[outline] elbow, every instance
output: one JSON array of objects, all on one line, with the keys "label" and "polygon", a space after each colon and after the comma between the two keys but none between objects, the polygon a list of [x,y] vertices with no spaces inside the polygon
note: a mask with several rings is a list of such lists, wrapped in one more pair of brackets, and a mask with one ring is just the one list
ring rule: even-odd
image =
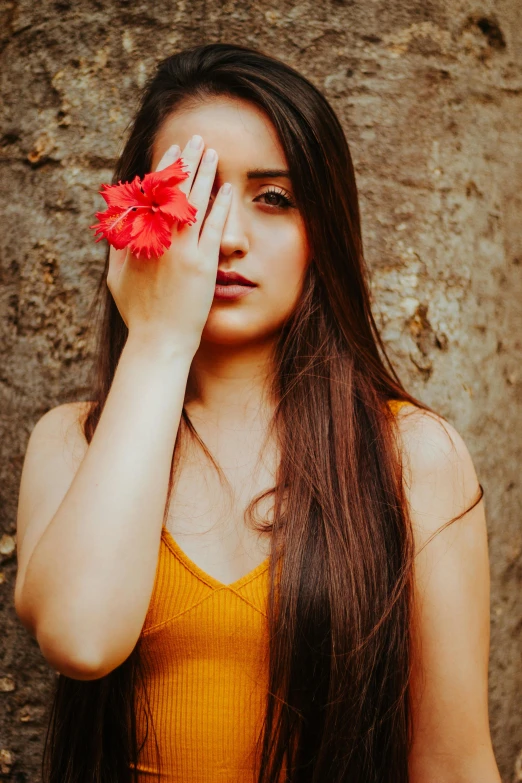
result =
[{"label": "elbow", "polygon": [[75,609],[73,616],[58,617],[55,610],[44,611],[40,602],[37,612],[31,603],[23,601],[19,592],[15,597],[15,611],[22,624],[36,640],[43,656],[49,665],[60,674],[76,680],[93,680],[103,678],[124,662],[131,653],[137,641],[128,636],[122,640],[103,632],[103,644],[100,638],[101,630],[93,632],[89,624],[80,621],[81,613]]},{"label": "elbow", "polygon": [[119,646],[108,649],[97,642],[94,634],[87,636],[68,636],[62,632],[58,634],[52,628],[46,627],[42,624],[36,631],[36,637],[42,654],[51,667],[61,674],[70,678],[80,680],[96,680],[105,677],[124,662],[131,653],[133,648],[129,649]]},{"label": "elbow", "polygon": [[92,680],[99,679],[109,673],[96,646],[87,640],[83,640],[80,644],[77,639],[66,638],[64,634],[58,634],[40,625],[35,628],[35,636],[43,656],[49,665],[60,674],[76,680]]},{"label": "elbow", "polygon": [[59,631],[51,624],[43,622],[22,600],[20,594],[15,594],[14,606],[16,614],[22,624],[37,642],[43,656],[49,665],[57,672],[72,679],[81,680],[91,680],[98,679],[110,672],[111,668],[104,664],[103,657],[91,640],[81,640]]}]

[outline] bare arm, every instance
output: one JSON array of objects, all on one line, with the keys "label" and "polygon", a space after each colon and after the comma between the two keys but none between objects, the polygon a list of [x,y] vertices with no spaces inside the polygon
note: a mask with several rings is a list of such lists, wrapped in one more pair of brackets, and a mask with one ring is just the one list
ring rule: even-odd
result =
[{"label": "bare arm", "polygon": [[[198,210],[197,222],[178,231],[174,226],[171,248],[158,260],[140,261],[124,250],[112,253],[107,284],[130,331],[91,444],[81,443],[78,426],[70,440],[82,462],[74,467],[67,439],[61,443],[59,433],[70,412],[53,409],[34,428],[26,453],[19,498],[18,533],[19,569],[15,591],[15,608],[23,623],[36,637],[46,659],[55,669],[77,679],[93,679],[108,673],[128,657],[139,638],[153,588],[172,455],[179,424],[190,366],[213,300],[220,243],[231,197],[220,190],[202,228],[217,164],[217,158],[202,161],[189,197]],[[187,194],[203,150],[187,147],[183,157],[192,174],[180,186]],[[158,164],[158,170],[171,162],[170,147]]]},{"label": "bare arm", "polygon": [[[16,607],[25,625],[35,634],[44,655],[51,665],[65,673],[64,664],[99,675],[101,667],[111,670],[130,654],[141,630],[153,587],[172,452],[179,423],[191,357],[155,354],[150,348],[128,342],[123,350],[110,392],[92,440],[62,502],[41,536],[27,563],[20,561],[17,579]],[[20,497],[21,516],[29,506],[25,501],[25,488],[31,492],[33,513],[39,513],[35,503],[36,481],[43,499],[48,481],[52,481],[41,461],[38,475],[34,470],[45,447],[42,437],[43,421],[39,431],[35,428],[24,465]]]},{"label": "bare arm", "polygon": [[478,496],[479,484],[468,449],[455,427],[430,414],[415,412],[408,406],[398,416],[407,463],[406,484],[417,554],[415,565],[415,583],[416,597],[412,631],[412,705],[414,733],[409,772],[411,783],[500,783],[500,778],[491,743],[488,714],[488,678],[490,585],[486,521],[483,500],[463,517],[437,533],[444,524],[470,507]]}]

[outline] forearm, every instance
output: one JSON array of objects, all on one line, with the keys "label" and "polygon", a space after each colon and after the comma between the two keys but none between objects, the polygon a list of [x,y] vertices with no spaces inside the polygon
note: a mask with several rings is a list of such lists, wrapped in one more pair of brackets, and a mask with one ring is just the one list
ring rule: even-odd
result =
[{"label": "forearm", "polygon": [[425,756],[418,756],[410,760],[408,783],[502,783],[492,748],[487,749],[479,749],[475,754],[471,751],[459,754],[438,755],[434,753],[429,753]]},{"label": "forearm", "polygon": [[33,618],[37,638],[46,657],[59,669],[60,657],[82,661],[88,666],[115,665],[130,654],[143,624],[154,581],[172,454],[180,419],[191,358],[183,353],[173,354],[128,340],[123,351],[99,422],[84,458],[62,503],[38,543],[28,564],[23,587],[24,604]]}]

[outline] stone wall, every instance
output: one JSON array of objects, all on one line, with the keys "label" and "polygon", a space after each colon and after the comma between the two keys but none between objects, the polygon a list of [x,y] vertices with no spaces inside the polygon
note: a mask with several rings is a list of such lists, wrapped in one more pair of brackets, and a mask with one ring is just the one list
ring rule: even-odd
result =
[{"label": "stone wall", "polygon": [[109,179],[141,86],[157,60],[188,45],[219,40],[240,42],[282,57],[314,81],[338,111],[351,146],[359,183],[366,253],[372,271],[377,318],[404,382],[415,394],[448,417],[466,439],[486,493],[492,572],[491,723],[497,757],[505,782],[522,781],[522,532],[521,528],[522,386],[522,197],[522,6],[515,0],[344,0],[306,1],[162,0],[151,2],[8,0],[0,9],[2,116],[0,147],[2,211],[0,241],[0,502],[1,506],[0,563],[0,780],[38,782],[45,713],[54,674],[15,615],[12,598],[16,566],[15,534],[18,485],[28,436],[37,419],[48,409],[64,401],[87,398],[87,367],[92,353],[89,307],[103,264],[103,247],[94,243],[88,227],[101,204],[97,188]]}]

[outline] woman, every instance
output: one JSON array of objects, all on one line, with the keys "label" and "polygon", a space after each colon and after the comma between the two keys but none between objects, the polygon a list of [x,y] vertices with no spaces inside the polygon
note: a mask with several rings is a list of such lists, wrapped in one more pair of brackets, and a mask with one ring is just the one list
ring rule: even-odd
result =
[{"label": "woman", "polygon": [[[180,186],[198,212],[196,222],[172,232],[172,246],[156,261],[141,261],[129,252],[110,250],[100,290],[104,304],[97,355],[97,380],[90,402],[61,405],[44,414],[31,434],[22,476],[18,528],[17,612],[59,675],[46,750],[45,781],[224,781],[364,783],[499,781],[488,728],[489,569],[482,492],[468,450],[451,424],[405,391],[387,358],[372,317],[353,166],[342,128],[327,101],[306,79],[278,60],[239,45],[215,44],[188,49],[164,60],[150,79],[112,182],[163,169],[181,154],[190,176]],[[247,285],[233,286],[234,274],[247,279]]]}]

